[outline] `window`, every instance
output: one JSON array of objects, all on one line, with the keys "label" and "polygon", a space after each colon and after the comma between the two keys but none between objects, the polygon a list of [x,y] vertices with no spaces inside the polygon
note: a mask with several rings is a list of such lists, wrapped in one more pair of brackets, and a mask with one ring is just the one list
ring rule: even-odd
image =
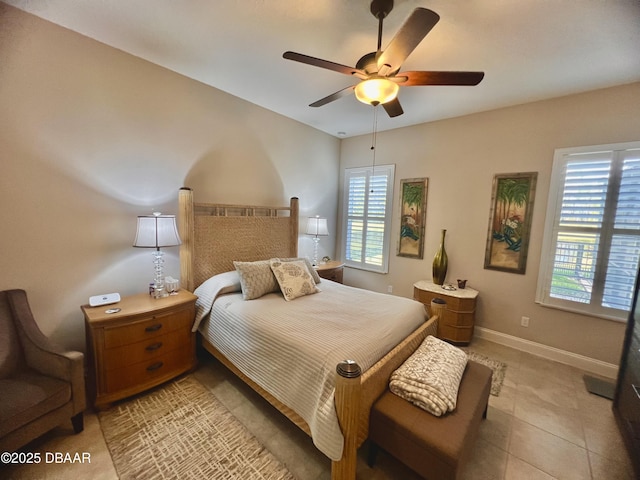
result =
[{"label": "window", "polygon": [[545,305],[612,319],[626,320],[631,306],[640,253],[640,142],[556,150],[552,173],[536,302]]},{"label": "window", "polygon": [[343,241],[343,250],[345,254],[345,264],[354,267],[384,273],[388,272],[388,266],[390,235],[392,200],[394,180],[394,165],[384,165],[382,166],[353,168],[345,169],[344,186],[343,227],[344,236]]}]

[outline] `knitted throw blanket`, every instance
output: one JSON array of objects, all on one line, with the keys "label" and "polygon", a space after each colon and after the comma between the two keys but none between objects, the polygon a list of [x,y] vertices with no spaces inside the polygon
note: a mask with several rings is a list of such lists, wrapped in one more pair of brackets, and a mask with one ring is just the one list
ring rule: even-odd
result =
[{"label": "knitted throw blanket", "polygon": [[436,416],[440,416],[456,408],[457,396],[460,382],[468,360],[467,353],[433,336],[428,336],[418,348],[392,375],[390,381],[390,388],[391,392]]}]

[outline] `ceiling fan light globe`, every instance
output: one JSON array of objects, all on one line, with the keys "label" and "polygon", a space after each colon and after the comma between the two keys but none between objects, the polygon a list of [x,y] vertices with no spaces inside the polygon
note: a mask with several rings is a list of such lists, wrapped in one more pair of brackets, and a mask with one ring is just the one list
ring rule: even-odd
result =
[{"label": "ceiling fan light globe", "polygon": [[399,89],[399,85],[385,78],[375,78],[362,81],[355,86],[355,94],[357,99],[363,103],[371,105],[383,104],[393,100],[397,97]]}]

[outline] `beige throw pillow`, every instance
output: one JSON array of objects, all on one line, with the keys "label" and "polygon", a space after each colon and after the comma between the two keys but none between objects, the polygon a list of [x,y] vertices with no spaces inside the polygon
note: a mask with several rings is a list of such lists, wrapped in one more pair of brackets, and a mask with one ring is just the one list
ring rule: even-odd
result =
[{"label": "beige throw pillow", "polygon": [[244,300],[249,300],[261,297],[265,294],[278,291],[279,287],[270,266],[270,260],[262,260],[264,261],[246,262],[233,262],[240,279],[241,288]]},{"label": "beige throw pillow", "polygon": [[304,257],[299,257],[297,258],[280,258],[280,260],[284,262],[297,261],[304,261],[307,268],[309,272],[313,278],[316,284],[320,283],[321,279],[318,274],[315,268],[314,269],[310,260]]},{"label": "beige throw pillow", "polygon": [[307,295],[313,294],[319,291],[312,276],[303,260],[283,262],[279,259],[272,259],[270,262],[270,267],[278,283],[286,301],[290,301],[296,298]]}]

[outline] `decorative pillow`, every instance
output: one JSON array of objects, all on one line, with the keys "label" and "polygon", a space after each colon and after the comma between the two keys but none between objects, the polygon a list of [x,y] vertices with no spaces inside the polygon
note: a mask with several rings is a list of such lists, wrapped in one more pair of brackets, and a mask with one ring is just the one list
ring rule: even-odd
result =
[{"label": "decorative pillow", "polygon": [[290,301],[296,298],[307,295],[313,294],[319,291],[307,267],[305,262],[301,260],[284,262],[279,259],[271,259],[270,263],[270,267],[278,283],[286,301]]},{"label": "decorative pillow", "polygon": [[271,269],[269,260],[249,262],[233,262],[240,279],[241,287],[244,301],[258,298],[268,293],[276,292],[280,289]]},{"label": "decorative pillow", "polygon": [[316,270],[312,265],[309,259],[304,257],[301,257],[297,258],[280,258],[280,260],[284,262],[297,261],[304,261],[306,265],[309,272],[313,278],[316,284],[320,283],[321,279]]}]

